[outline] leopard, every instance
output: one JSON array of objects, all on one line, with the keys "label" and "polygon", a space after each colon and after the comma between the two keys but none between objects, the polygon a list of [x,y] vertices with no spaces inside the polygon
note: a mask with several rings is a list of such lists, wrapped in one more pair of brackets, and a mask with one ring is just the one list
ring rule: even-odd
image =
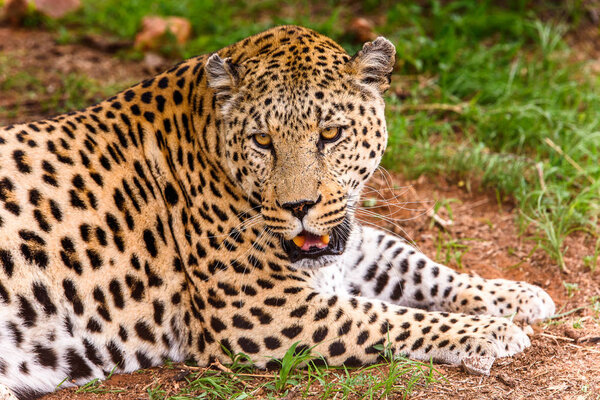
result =
[{"label": "leopard", "polygon": [[458,364],[470,357],[506,357],[522,352],[531,342],[519,323],[534,323],[555,314],[555,303],[542,288],[523,282],[484,278],[455,271],[430,259],[400,236],[360,223],[356,217],[362,189],[378,167],[387,145],[384,93],[389,89],[396,57],[394,44],[381,36],[366,44],[352,56],[332,39],[300,26],[277,26],[215,52],[190,58],[93,106],[48,119],[3,127],[0,133],[0,384],[19,399],[32,399],[57,389],[172,362],[190,361],[202,366],[228,361],[231,354],[244,353],[257,368],[274,368],[291,347],[314,351],[326,365],[362,366],[382,359],[382,349],[410,359]]}]

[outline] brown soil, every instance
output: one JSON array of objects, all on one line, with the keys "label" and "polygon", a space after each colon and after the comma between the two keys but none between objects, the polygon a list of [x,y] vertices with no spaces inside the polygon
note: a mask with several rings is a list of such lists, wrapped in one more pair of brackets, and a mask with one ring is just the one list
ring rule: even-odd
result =
[{"label": "brown soil", "polygon": [[[418,387],[410,398],[437,399],[600,399],[600,309],[592,310],[593,295],[600,303],[600,266],[594,271],[584,264],[583,257],[593,254],[594,242],[589,237],[576,234],[567,239],[565,261],[571,273],[561,272],[555,262],[536,246],[531,227],[520,233],[516,220],[517,210],[509,203],[498,203],[494,195],[473,189],[467,192],[463,183],[441,178],[423,178],[410,182],[399,176],[385,176],[379,173],[370,184],[379,192],[366,192],[364,198],[379,198],[372,210],[394,220],[392,224],[380,218],[362,215],[364,219],[393,231],[416,243],[425,254],[462,271],[490,278],[500,277],[531,282],[544,288],[552,295],[560,313],[582,308],[566,316],[534,327],[532,347],[517,356],[497,360],[489,377],[470,375],[455,367],[436,366],[445,378],[428,387]],[[14,59],[22,68],[39,76],[44,84],[51,84],[61,73],[75,71],[103,81],[123,82],[141,80],[148,72],[143,63],[118,60],[101,51],[78,45],[57,45],[50,33],[0,28],[0,53]],[[68,389],[43,397],[43,399],[149,399],[148,389],[159,386],[168,394],[173,394],[185,384],[185,377],[191,368],[177,364],[171,367],[155,368],[125,375],[115,375],[101,386],[105,391],[124,390],[110,393],[75,393],[75,389]],[[0,121],[0,125],[44,117],[34,102],[23,102],[18,93],[0,91],[0,108],[11,110],[20,103],[19,111]],[[451,205],[452,219],[445,207],[440,207],[437,215],[438,223],[427,213],[436,202]],[[578,289],[568,293],[563,282],[577,285]],[[443,222],[451,220],[453,224],[443,227]],[[454,250],[448,250],[450,243],[455,243]],[[574,329],[574,324],[583,328]]]}]

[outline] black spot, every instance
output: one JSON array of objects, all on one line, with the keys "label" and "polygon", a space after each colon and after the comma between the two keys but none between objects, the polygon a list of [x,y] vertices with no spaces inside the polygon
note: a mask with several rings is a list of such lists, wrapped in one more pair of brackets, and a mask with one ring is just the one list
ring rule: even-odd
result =
[{"label": "black spot", "polygon": [[14,268],[14,264],[12,256],[10,252],[6,250],[0,249],[0,261],[2,264],[4,268],[4,270],[6,274],[9,278],[12,277],[13,272]]},{"label": "black spot", "polygon": [[142,102],[148,104],[150,104],[152,101],[152,93],[150,92],[144,92],[140,97]]},{"label": "black spot", "polygon": [[15,161],[18,170],[22,173],[23,173],[27,174],[31,172],[31,166],[26,162],[25,157],[25,153],[21,150],[15,150],[13,153],[13,157]]},{"label": "black spot", "polygon": [[28,365],[26,362],[23,362],[19,364],[19,371],[23,374],[25,375],[29,374],[29,370]]},{"label": "black spot", "polygon": [[75,349],[71,348],[67,350],[66,358],[69,368],[68,375],[70,379],[75,380],[89,377],[93,371],[91,369],[82,357],[77,353]]},{"label": "black spot", "polygon": [[111,357],[111,359],[115,365],[118,365],[121,369],[125,369],[125,365],[123,353],[116,343],[112,341],[110,341],[106,347]]},{"label": "black spot", "polygon": [[288,327],[281,330],[281,333],[285,336],[291,339],[292,339],[301,333],[303,329],[300,325],[295,325]]},{"label": "black spot", "polygon": [[102,332],[102,328],[100,324],[97,320],[92,317],[88,320],[87,326],[86,324],[86,329],[94,333],[98,333]]},{"label": "black spot", "polygon": [[348,333],[350,330],[352,323],[352,321],[351,320],[347,320],[338,330],[338,336],[342,336]]},{"label": "black spot", "polygon": [[56,354],[54,350],[50,348],[43,346],[37,343],[34,347],[34,352],[36,356],[36,362],[41,365],[45,367],[49,367],[53,369],[57,367],[58,363],[58,359]]},{"label": "black spot", "polygon": [[144,293],[144,285],[142,281],[133,276],[128,274],[127,276],[126,274],[126,283],[130,289],[130,294],[132,298],[140,302],[142,298]]},{"label": "black spot", "polygon": [[308,308],[305,304],[304,306],[301,306],[295,309],[290,313],[290,317],[295,317],[299,318],[306,314],[307,310],[308,312]]},{"label": "black spot", "polygon": [[346,348],[343,342],[339,341],[330,344],[329,349],[329,353],[331,357],[338,356],[345,353],[346,352]]},{"label": "black spot", "polygon": [[218,333],[226,329],[227,327],[221,320],[213,316],[212,318],[211,316],[211,328],[217,333]]},{"label": "black spot", "polygon": [[154,113],[147,111],[145,112],[144,113],[144,117],[148,122],[153,123],[154,121],[155,116]]},{"label": "black spot", "polygon": [[254,325],[248,320],[244,317],[240,315],[236,314],[237,315],[234,315],[232,319],[233,323],[233,326],[241,329],[245,329],[248,330],[253,329]]},{"label": "black spot", "polygon": [[154,300],[153,302],[154,316],[154,320],[156,324],[161,325],[163,320],[163,317],[165,309],[164,305],[161,301],[157,300]]},{"label": "black spot", "polygon": [[137,351],[136,353],[136,357],[139,363],[141,368],[149,368],[153,366],[153,362],[152,361],[146,354],[141,351]]},{"label": "black spot", "polygon": [[164,77],[160,79],[157,85],[158,85],[159,88],[164,89],[168,87],[169,83],[169,81],[167,77]]},{"label": "black spot", "polygon": [[10,302],[10,298],[8,292],[3,284],[0,281],[0,296],[1,300],[5,303],[9,303]]},{"label": "black spot", "polygon": [[146,323],[142,321],[138,321],[135,325],[135,330],[137,334],[142,340],[147,341],[151,343],[155,343],[155,337],[149,327]]},{"label": "black spot", "polygon": [[318,321],[323,319],[326,318],[329,313],[329,309],[324,307],[325,308],[322,308],[316,312],[314,317],[314,321]]},{"label": "black spot", "polygon": [[317,328],[314,332],[312,338],[315,343],[319,343],[325,339],[328,333],[328,328],[325,326],[324,326]]},{"label": "black spot", "polygon": [[113,297],[115,307],[122,309],[124,308],[124,300],[122,292],[120,283],[115,279],[114,279],[110,282],[109,286],[109,290],[111,293]]},{"label": "black spot", "polygon": [[75,208],[81,209],[84,210],[88,208],[84,202],[74,190],[70,190],[69,192],[70,198],[70,204]]},{"label": "black spot", "polygon": [[183,96],[182,96],[180,91],[176,90],[173,93],[173,99],[176,105],[177,105],[181,104],[183,100]]},{"label": "black spot", "polygon": [[123,342],[127,342],[128,338],[128,333],[126,329],[121,325],[119,325],[119,336]]},{"label": "black spot", "polygon": [[23,324],[27,327],[31,327],[35,325],[37,318],[37,314],[27,299],[19,294],[19,309],[18,316],[23,319]]},{"label": "black spot", "polygon": [[93,344],[86,339],[84,339],[83,342],[85,349],[85,354],[87,359],[91,361],[94,365],[102,366],[104,362],[103,362],[102,358],[98,355],[98,351],[93,345]]},{"label": "black spot", "polygon": [[269,336],[264,338],[264,342],[267,349],[272,350],[277,349],[282,346],[281,345],[281,341],[277,338],[272,336]]},{"label": "black spot", "polygon": [[413,351],[414,351],[422,347],[424,342],[424,340],[421,336],[421,338],[418,338],[414,343],[411,349]]},{"label": "black spot", "polygon": [[369,332],[365,330],[366,331],[362,331],[358,336],[357,340],[357,344],[360,345],[364,344],[369,337]]},{"label": "black spot", "polygon": [[88,249],[87,248],[86,253],[90,261],[90,263],[93,269],[97,269],[101,267],[103,263],[102,259],[98,253],[98,252],[92,249]]},{"label": "black spot", "polygon": [[159,112],[163,112],[166,103],[166,99],[161,95],[157,95],[155,98],[157,106],[157,108]]},{"label": "black spot", "polygon": [[23,334],[18,328],[16,324],[10,321],[7,325],[9,329],[12,334],[14,342],[17,347],[23,342]]},{"label": "black spot", "polygon": [[377,277],[376,284],[375,289],[374,287],[375,294],[380,294],[382,291],[386,286],[389,280],[389,276],[387,272],[383,272]]},{"label": "black spot", "polygon": [[72,303],[74,311],[77,315],[83,314],[84,308],[82,303],[76,291],[75,285],[73,281],[69,279],[63,279],[63,287],[65,295],[68,301]]},{"label": "black spot", "polygon": [[48,316],[56,313],[57,311],[56,306],[52,302],[49,297],[47,289],[43,284],[39,283],[33,283],[33,292],[36,299],[42,306],[46,315]]},{"label": "black spot", "polygon": [[249,338],[243,337],[238,338],[238,343],[244,352],[252,354],[256,354],[258,353],[260,349],[258,344],[251,339]]},{"label": "black spot", "polygon": [[170,182],[168,182],[165,188],[164,192],[166,201],[171,205],[175,205],[178,201],[178,194],[177,192]]},{"label": "black spot", "polygon": [[153,234],[149,229],[145,229],[147,230],[144,230],[143,236],[147,250],[154,259],[157,255],[157,251],[155,239]]},{"label": "black spot", "polygon": [[124,95],[125,100],[129,102],[130,101],[135,97],[135,92],[131,90],[127,90]]},{"label": "black spot", "polygon": [[287,301],[283,298],[281,298],[269,297],[264,300],[264,304],[269,306],[273,306],[278,307],[283,306],[286,302]]}]

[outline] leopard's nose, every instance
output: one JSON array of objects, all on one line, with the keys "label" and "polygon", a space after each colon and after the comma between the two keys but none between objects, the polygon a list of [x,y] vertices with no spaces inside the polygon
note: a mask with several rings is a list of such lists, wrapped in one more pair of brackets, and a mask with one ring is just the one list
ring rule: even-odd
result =
[{"label": "leopard's nose", "polygon": [[291,212],[293,216],[297,218],[301,221],[308,212],[310,208],[319,202],[322,196],[318,196],[320,197],[315,201],[311,200],[302,200],[294,202],[288,202],[281,205],[281,207]]}]

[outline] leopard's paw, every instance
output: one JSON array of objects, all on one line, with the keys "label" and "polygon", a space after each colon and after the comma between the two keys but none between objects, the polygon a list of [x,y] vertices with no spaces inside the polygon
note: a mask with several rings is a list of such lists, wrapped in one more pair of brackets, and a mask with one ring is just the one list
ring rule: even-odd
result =
[{"label": "leopard's paw", "polygon": [[539,287],[523,282],[519,282],[500,279],[493,279],[480,282],[471,283],[469,288],[459,292],[450,307],[455,312],[461,312],[469,314],[482,314],[500,317],[510,317],[516,322],[533,323],[547,318],[555,314],[555,305],[549,294]]},{"label": "leopard's paw", "polygon": [[[506,318],[497,318],[485,316],[473,316],[449,314],[449,319],[439,321],[441,325],[430,330],[430,332],[436,332],[434,335],[435,341],[431,346],[429,356],[439,361],[455,364],[460,364],[466,359],[472,357],[490,357],[495,358],[511,356],[522,351],[530,345],[530,340],[526,333],[519,327]],[[453,324],[451,328],[447,330],[451,323]],[[444,332],[441,336],[438,332]]]},{"label": "leopard's paw", "polygon": [[537,286],[523,282],[516,282],[498,279],[488,282],[498,289],[492,299],[492,309],[496,311],[491,315],[503,316],[514,315],[513,320],[517,322],[524,322],[529,324],[543,320],[555,314],[556,309],[554,302],[547,292]]}]

